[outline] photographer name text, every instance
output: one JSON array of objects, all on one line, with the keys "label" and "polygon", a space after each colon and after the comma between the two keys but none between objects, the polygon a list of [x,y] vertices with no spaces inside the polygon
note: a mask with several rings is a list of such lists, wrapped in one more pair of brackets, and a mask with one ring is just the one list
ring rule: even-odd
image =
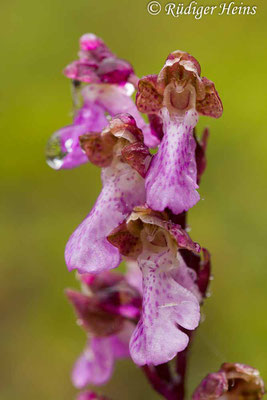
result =
[{"label": "photographer name text", "polygon": [[[258,7],[255,5],[249,5],[242,3],[237,3],[233,1],[229,2],[223,2],[217,5],[199,5],[196,1],[192,1],[187,4],[170,2],[165,5],[164,9],[166,15],[178,18],[183,15],[192,15],[196,19],[200,19],[204,16],[211,15],[227,16],[242,15],[256,15]],[[149,14],[154,15],[158,15],[163,9],[161,3],[153,0],[148,3],[147,8]]]}]

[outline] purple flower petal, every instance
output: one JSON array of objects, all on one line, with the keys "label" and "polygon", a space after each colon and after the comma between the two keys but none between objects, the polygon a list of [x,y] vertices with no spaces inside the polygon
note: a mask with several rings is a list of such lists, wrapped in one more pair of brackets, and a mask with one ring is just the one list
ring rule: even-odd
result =
[{"label": "purple flower petal", "polygon": [[78,60],[80,61],[75,61],[68,65],[64,70],[64,75],[70,79],[77,81],[79,81],[89,83],[100,83],[101,81],[96,72],[96,65],[92,64],[93,63],[86,61],[88,60]]},{"label": "purple flower petal", "polygon": [[139,112],[131,96],[133,92],[134,88],[131,84],[127,84],[123,86],[111,85],[95,85],[91,84],[93,85],[88,86],[83,89],[83,94],[85,101],[93,99],[97,99],[97,104],[101,105],[112,117],[118,114],[127,113],[131,115],[135,120],[138,127],[142,130],[144,137],[144,143],[149,147],[153,147],[158,146],[159,140],[151,131],[150,127],[144,120],[142,116]]},{"label": "purple flower petal", "polygon": [[98,385],[102,385],[106,383],[110,378],[112,374],[114,365],[114,358],[113,349],[111,343],[111,337],[103,337],[101,338],[93,338],[90,343],[82,354],[75,363],[74,368],[72,374],[72,379],[74,386],[80,389],[90,384]]},{"label": "purple flower petal", "polygon": [[[111,51],[110,51],[101,38],[97,37],[95,34],[91,33],[87,33],[82,35],[79,41],[80,49],[80,50],[88,53],[86,53],[86,57],[87,59],[90,55],[93,56],[96,60],[101,60],[112,55]],[[81,56],[83,55],[82,53]]]},{"label": "purple flower petal", "polygon": [[[221,396],[225,395],[228,389],[228,382],[225,374],[223,373],[214,373],[207,375],[207,376],[201,383],[201,384],[194,393],[193,398],[195,400],[215,400],[221,398]],[[222,397],[226,400],[227,400],[227,397]]]},{"label": "purple flower petal", "polygon": [[134,326],[133,324],[129,322],[125,322],[124,325],[123,329],[117,334],[112,336],[111,339],[111,345],[112,347],[115,360],[123,359],[128,358],[130,357],[129,344],[129,342],[134,330]]},{"label": "purple flower petal", "polygon": [[108,122],[105,114],[105,110],[99,105],[92,101],[89,101],[85,106],[80,109],[75,118],[73,124],[65,127],[55,132],[51,137],[48,142],[46,150],[47,162],[53,169],[67,169],[76,167],[89,161],[85,153],[81,149],[79,141],[79,137],[89,132],[97,132],[102,131]]},{"label": "purple flower petal", "polygon": [[142,177],[126,163],[119,163],[114,167],[107,167],[102,170],[103,189],[94,207],[90,213],[72,235],[67,244],[65,252],[65,258],[69,270],[78,269],[80,273],[91,272],[98,272],[117,267],[121,259],[119,250],[111,245],[106,238],[113,229],[121,223],[134,206],[141,204],[145,201],[145,194],[144,181]]},{"label": "purple flower petal", "polygon": [[97,83],[99,82],[106,83],[125,84],[132,75],[134,75],[133,67],[127,61],[117,58],[115,54],[112,53],[102,40],[93,34],[84,34],[80,39],[80,43],[79,60],[74,61],[64,69],[64,73],[68,78],[89,83]]},{"label": "purple flower petal", "polygon": [[142,316],[135,330],[130,342],[130,352],[134,362],[139,365],[149,364],[158,365],[169,361],[179,352],[185,349],[189,340],[188,336],[178,328],[178,325],[190,330],[195,329],[199,323],[200,315],[200,309],[198,300],[190,291],[173,279],[172,274],[174,269],[179,267],[179,260],[174,258],[173,253],[169,250],[165,250],[158,254],[148,251],[139,256],[139,262],[143,275],[143,311]]},{"label": "purple flower petal", "polygon": [[114,366],[114,362],[118,359],[121,359],[129,357],[129,340],[134,328],[133,324],[125,322],[123,329],[117,334],[104,337],[95,337],[90,340],[85,350],[75,363],[72,374],[72,380],[74,385],[78,388],[83,388],[89,384],[102,385],[106,383],[110,378],[112,374]]},{"label": "purple flower petal", "polygon": [[127,61],[117,58],[113,56],[105,59],[100,63],[98,68],[97,73],[100,78],[101,82],[105,83],[116,84],[123,84],[127,82],[130,76],[134,72],[132,67]]},{"label": "purple flower petal", "polygon": [[194,110],[190,110],[186,113],[184,118],[171,118],[165,108],[164,111],[164,136],[160,145],[157,153],[152,160],[146,179],[147,199],[147,203],[152,209],[162,211],[168,207],[174,214],[178,214],[188,210],[196,204],[200,197],[196,190],[198,186],[196,182],[197,174],[195,155],[196,144],[193,135],[193,129],[197,122],[198,118],[197,114]]}]

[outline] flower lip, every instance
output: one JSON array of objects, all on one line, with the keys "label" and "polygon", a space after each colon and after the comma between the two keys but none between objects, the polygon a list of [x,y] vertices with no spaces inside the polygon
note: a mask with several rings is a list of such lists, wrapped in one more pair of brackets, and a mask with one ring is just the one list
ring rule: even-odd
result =
[{"label": "flower lip", "polygon": [[[135,363],[140,366],[147,364],[158,365],[169,361],[179,352],[184,350],[188,344],[189,338],[186,332],[182,331],[180,327],[189,330],[193,330],[198,326],[200,317],[199,302],[201,296],[195,283],[196,274],[187,267],[179,252],[180,248],[187,248],[196,253],[200,250],[199,246],[191,240],[185,231],[168,219],[167,214],[156,212],[146,207],[136,207],[125,223],[126,232],[139,240],[141,247],[137,256],[137,261],[143,276],[143,302],[142,315],[135,330],[130,342],[130,353]],[[112,243],[124,251],[123,245],[114,234],[112,238]],[[132,254],[126,254],[131,258]]]}]

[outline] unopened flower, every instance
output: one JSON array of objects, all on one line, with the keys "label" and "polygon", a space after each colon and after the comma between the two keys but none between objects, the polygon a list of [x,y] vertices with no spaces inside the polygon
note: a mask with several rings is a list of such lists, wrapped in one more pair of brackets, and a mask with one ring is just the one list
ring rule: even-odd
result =
[{"label": "unopened flower", "polygon": [[260,376],[259,371],[247,365],[235,363],[223,363],[221,369],[216,373],[212,373],[206,376],[193,394],[193,400],[214,400],[218,399],[225,400],[258,400],[262,399],[265,392],[263,381]]},{"label": "unopened flower", "polygon": [[149,75],[139,80],[136,102],[139,111],[149,114],[155,114],[162,119],[163,127],[163,137],[157,153],[153,158],[151,165],[146,178],[147,202],[152,209],[162,211],[168,207],[174,214],[178,214],[189,209],[196,204],[199,199],[197,179],[197,172],[195,155],[196,143],[193,136],[193,130],[198,120],[198,115],[205,115],[217,118],[222,115],[222,105],[213,83],[207,79],[200,77],[200,66],[196,59],[187,53],[176,51],[169,55],[164,66],[158,75]]},{"label": "unopened flower", "polygon": [[66,67],[63,73],[69,78],[76,81],[80,81],[88,83],[99,83],[126,84],[130,77],[135,77],[131,64],[124,60],[120,59],[114,54],[110,50],[105,44],[102,39],[91,33],[85,34],[80,38],[80,43],[79,60],[75,61]]},{"label": "unopened flower", "polygon": [[196,254],[200,252],[200,246],[192,241],[185,231],[167,219],[166,215],[154,212],[149,209],[140,207],[135,209],[128,219],[112,232],[108,239],[113,245],[118,247],[122,255],[130,258],[136,259],[142,272],[143,280],[143,299],[142,314],[130,342],[130,352],[134,362],[139,365],[150,364],[156,365],[164,363],[170,360],[188,345],[188,337],[180,327],[190,330],[197,328],[200,317],[200,303],[202,296],[196,283],[196,272],[188,267],[178,249],[185,249]]},{"label": "unopened flower", "polygon": [[125,276],[107,271],[95,276],[89,274],[85,274],[80,277],[82,285],[82,293],[68,289],[66,292],[68,298],[73,305],[78,318],[78,322],[85,330],[87,334],[87,344],[84,351],[75,363],[72,375],[73,384],[78,388],[82,388],[90,384],[101,385],[108,381],[112,374],[114,366],[115,360],[129,357],[129,341],[140,314],[141,302],[140,293],[131,286],[127,281],[127,275]]},{"label": "unopened flower", "polygon": [[151,158],[148,150],[144,144],[142,132],[137,127],[133,118],[128,115],[120,115],[111,121],[108,128],[100,134],[81,136],[81,144],[91,162],[102,167],[102,176],[103,188],[94,207],[90,213],[72,235],[67,244],[65,254],[66,262],[69,270],[76,269],[83,273],[88,272],[98,272],[118,266],[121,259],[118,249],[111,245],[106,238],[113,229],[121,223],[134,207],[145,202],[145,192],[144,177]]}]

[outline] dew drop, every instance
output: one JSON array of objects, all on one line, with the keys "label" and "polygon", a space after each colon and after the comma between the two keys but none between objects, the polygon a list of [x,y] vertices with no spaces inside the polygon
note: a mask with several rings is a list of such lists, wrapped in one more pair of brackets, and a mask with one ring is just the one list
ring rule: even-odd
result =
[{"label": "dew drop", "polygon": [[[56,170],[60,169],[64,161],[64,157],[69,153],[63,151],[61,141],[60,135],[58,133],[54,133],[50,138],[47,143],[45,152],[47,164],[52,168]],[[71,147],[71,143],[67,144],[68,141],[66,141],[66,145],[67,149]]]},{"label": "dew drop", "polygon": [[125,84],[124,88],[126,92],[127,95],[130,96],[134,93],[135,89],[133,85],[134,84],[132,84],[128,82],[128,83]]}]

